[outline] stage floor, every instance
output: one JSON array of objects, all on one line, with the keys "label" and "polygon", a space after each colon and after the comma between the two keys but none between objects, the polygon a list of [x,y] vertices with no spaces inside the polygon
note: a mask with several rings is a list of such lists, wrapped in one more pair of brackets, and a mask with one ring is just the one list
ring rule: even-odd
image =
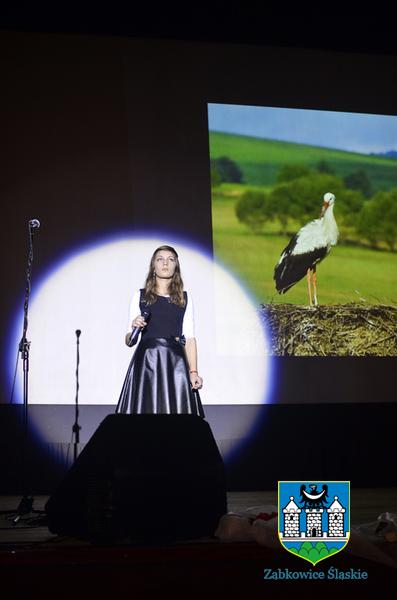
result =
[{"label": "stage floor", "polygon": [[[314,588],[322,589],[326,586],[341,593],[336,581],[263,581],[264,569],[310,570],[312,565],[292,555],[281,547],[267,547],[252,540],[221,541],[217,538],[204,538],[162,545],[119,545],[93,544],[88,541],[51,534],[46,526],[40,523],[41,513],[34,513],[21,519],[16,525],[12,525],[10,511],[15,510],[20,500],[19,496],[2,496],[0,500],[0,568],[2,589],[20,593],[37,591],[38,597],[45,597],[50,588],[60,598],[73,596],[77,588],[81,597],[94,592],[122,592],[126,585],[133,585],[136,591],[155,594],[165,590],[188,590],[190,595],[208,590],[222,592],[252,592],[260,596],[271,590],[281,590],[280,586],[293,585],[307,591]],[[368,571],[368,580],[344,582],[352,592],[357,590],[363,598],[366,591],[373,593],[378,586],[397,581],[397,543],[372,543],[368,537],[361,540],[358,536],[348,544],[352,547],[317,565],[313,570],[327,570],[331,565],[341,570]],[[351,489],[351,522],[352,528],[375,522],[379,514],[387,512],[397,514],[397,488],[377,489]],[[272,491],[228,492],[228,511],[244,516],[277,506],[277,493]],[[34,509],[38,511],[43,509],[48,496],[35,496]]]},{"label": "stage floor", "polygon": [[[55,541],[58,536],[51,534],[46,526],[30,526],[28,517],[23,517],[16,527],[9,522],[10,515],[3,512],[15,510],[20,501],[21,496],[8,496],[0,496],[0,551],[12,546],[21,544],[27,549],[31,543],[34,547],[37,543],[44,544]],[[386,512],[397,513],[397,488],[375,488],[357,489],[351,488],[351,526],[357,526],[375,521],[379,515]],[[277,491],[245,491],[241,492],[227,492],[228,511],[241,514],[258,507],[258,513],[263,506],[272,506],[277,507]],[[34,510],[42,511],[49,496],[34,496]],[[85,545],[90,544],[70,537],[67,541],[68,544]],[[38,515],[30,515],[32,520]]]}]

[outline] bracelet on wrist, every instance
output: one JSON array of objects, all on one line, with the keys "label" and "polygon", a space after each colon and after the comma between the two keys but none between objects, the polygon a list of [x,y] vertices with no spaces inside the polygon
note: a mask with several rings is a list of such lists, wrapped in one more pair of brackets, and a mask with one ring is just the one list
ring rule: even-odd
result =
[{"label": "bracelet on wrist", "polygon": [[191,370],[188,372],[193,373],[199,374],[198,373],[198,371],[196,370]]}]

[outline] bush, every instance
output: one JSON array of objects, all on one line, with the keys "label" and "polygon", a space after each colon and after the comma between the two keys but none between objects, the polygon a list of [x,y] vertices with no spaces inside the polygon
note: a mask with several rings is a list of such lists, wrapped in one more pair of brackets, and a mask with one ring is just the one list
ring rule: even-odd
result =
[{"label": "bush", "polygon": [[270,194],[268,198],[268,214],[270,218],[276,218],[280,223],[281,227],[281,231],[284,235],[287,231],[287,226],[290,218],[295,218],[298,216],[299,212],[293,198],[293,185],[286,183],[288,184],[281,184],[276,186]]},{"label": "bush", "polygon": [[302,164],[294,163],[296,164],[286,164],[282,166],[278,173],[277,178],[277,182],[280,183],[293,181],[293,180],[310,175],[310,169],[306,165]]},{"label": "bush", "polygon": [[300,221],[302,225],[320,215],[324,194],[327,192],[333,192],[337,198],[343,189],[343,182],[337,177],[329,174],[313,173],[308,176],[301,177],[292,181],[276,186],[270,194],[270,200],[273,212],[281,222],[281,218],[287,219],[291,217]]},{"label": "bush", "polygon": [[390,250],[394,251],[397,243],[397,187],[387,192],[378,192],[372,199],[365,202],[360,214],[357,226],[358,233],[365,237],[374,247],[380,242],[386,243]]},{"label": "bush", "polygon": [[242,173],[236,162],[228,157],[224,156],[211,160],[211,169],[215,168],[220,177],[220,181],[223,182],[242,183],[243,181]]},{"label": "bush", "polygon": [[344,177],[344,183],[347,188],[359,191],[367,198],[371,197],[373,191],[371,182],[365,170],[364,169],[360,169]]},{"label": "bush", "polygon": [[330,166],[328,162],[324,160],[320,160],[317,164],[316,166],[316,170],[321,173],[332,174],[330,175],[335,175],[335,170]]},{"label": "bush", "polygon": [[217,168],[216,165],[211,162],[211,170],[210,174],[211,178],[211,187],[213,188],[218,187],[221,183],[222,182],[221,177]]},{"label": "bush", "polygon": [[360,213],[364,205],[365,200],[361,192],[349,189],[344,189],[339,192],[337,199],[337,205],[338,215],[342,216],[343,223],[348,226],[352,226],[357,227],[357,223],[359,218]]},{"label": "bush", "polygon": [[252,190],[247,190],[237,202],[235,207],[236,215],[239,221],[245,224],[255,233],[261,231],[265,222],[269,217],[267,209],[267,205],[264,192]]}]

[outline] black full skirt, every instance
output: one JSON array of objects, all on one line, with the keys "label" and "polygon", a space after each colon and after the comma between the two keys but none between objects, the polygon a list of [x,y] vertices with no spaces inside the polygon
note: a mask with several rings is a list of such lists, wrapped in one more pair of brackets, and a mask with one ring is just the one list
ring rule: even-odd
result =
[{"label": "black full skirt", "polygon": [[184,348],[180,343],[173,338],[142,338],[130,362],[115,413],[130,414],[189,414],[205,416],[198,391],[191,388],[188,366]]}]

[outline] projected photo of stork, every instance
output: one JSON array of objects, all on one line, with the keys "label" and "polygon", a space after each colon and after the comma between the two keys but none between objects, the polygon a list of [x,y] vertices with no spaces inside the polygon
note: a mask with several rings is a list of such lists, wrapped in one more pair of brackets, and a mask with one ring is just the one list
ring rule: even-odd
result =
[{"label": "projected photo of stork", "polygon": [[324,204],[320,218],[314,220],[303,227],[291,240],[282,253],[280,259],[275,268],[274,276],[277,291],[281,294],[286,292],[306,274],[308,283],[309,305],[317,304],[316,267],[330,251],[332,245],[336,245],[339,233],[333,213],[335,197],[332,193],[325,193],[324,198]]},{"label": "projected photo of stork", "polygon": [[338,112],[276,107],[209,104],[208,110],[214,255],[239,276],[254,297],[272,339],[272,353],[276,355],[303,355],[397,356],[397,288],[397,116]]}]

